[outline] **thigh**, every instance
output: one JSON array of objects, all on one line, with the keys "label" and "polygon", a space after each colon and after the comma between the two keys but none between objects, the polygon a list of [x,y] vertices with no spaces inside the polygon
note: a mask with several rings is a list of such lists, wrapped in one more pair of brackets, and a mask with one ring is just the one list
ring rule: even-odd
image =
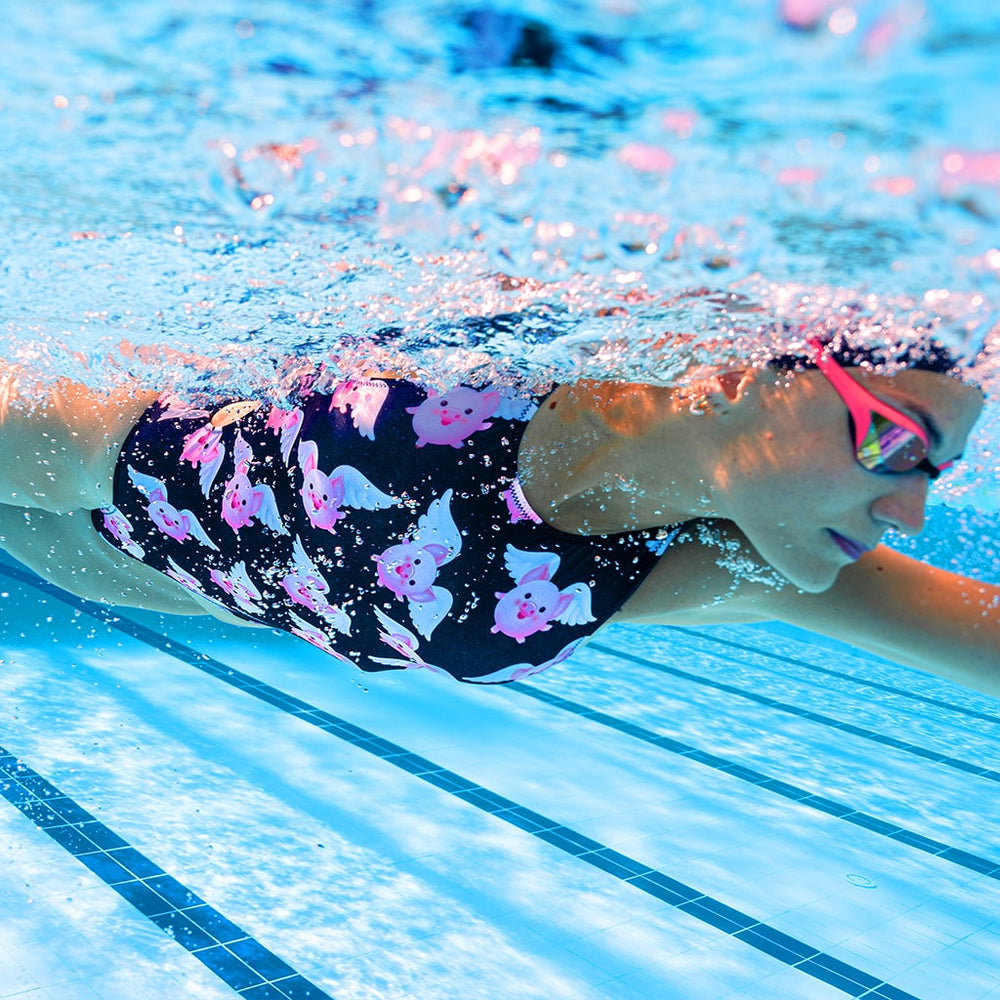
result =
[{"label": "thigh", "polygon": [[189,594],[173,580],[109,546],[93,528],[88,510],[59,514],[35,508],[29,509],[0,504],[0,547],[50,582],[78,596],[102,603],[143,608],[167,613],[201,615],[207,610],[196,603]]},{"label": "thigh", "polygon": [[64,378],[36,393],[30,390],[26,377],[12,368],[0,371],[0,503],[61,513],[79,509],[95,509],[111,503],[114,466],[125,437],[157,394],[131,385],[103,393]]}]

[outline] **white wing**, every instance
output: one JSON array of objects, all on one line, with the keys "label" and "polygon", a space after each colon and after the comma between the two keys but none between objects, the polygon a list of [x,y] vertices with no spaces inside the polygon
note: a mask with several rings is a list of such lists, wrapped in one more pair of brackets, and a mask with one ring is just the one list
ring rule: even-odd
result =
[{"label": "white wing", "polygon": [[411,537],[415,543],[422,546],[432,544],[441,545],[448,549],[449,555],[439,565],[449,562],[460,553],[462,542],[461,535],[450,512],[450,503],[454,490],[448,489],[437,499],[430,503],[426,512],[418,520],[418,527]]},{"label": "white wing", "polygon": [[213,550],[218,552],[218,547],[210,538],[202,527],[198,519],[192,511],[186,509],[178,512],[179,515],[187,517],[190,525],[190,534],[198,541]]},{"label": "white wing", "polygon": [[241,560],[233,565],[232,571],[230,575],[231,579],[237,582],[249,592],[254,601],[262,599],[262,595],[251,579],[246,568],[245,562]]},{"label": "white wing", "polygon": [[338,632],[349,636],[351,633],[351,620],[347,613],[337,606],[328,604],[320,613]]},{"label": "white wing", "polygon": [[307,571],[311,571],[317,575],[319,575],[314,564],[305,551],[301,541],[300,536],[296,535],[293,544],[293,559],[296,569]]},{"label": "white wing", "polygon": [[183,586],[204,596],[201,585],[198,580],[180,566],[172,557],[168,557],[168,563],[172,571],[172,575],[175,580]]},{"label": "white wing", "polygon": [[262,496],[262,504],[256,516],[265,526],[279,534],[287,535],[289,532],[282,522],[273,491],[267,484],[253,486],[253,490]]},{"label": "white wing", "polygon": [[333,479],[342,478],[344,486],[344,505],[367,510],[375,510],[388,508],[396,503],[395,498],[377,488],[357,469],[348,465],[341,465],[334,469],[328,478]]},{"label": "white wing", "polygon": [[234,461],[238,470],[244,463],[250,464],[254,459],[252,448],[244,438],[241,433],[237,433],[236,440],[234,444]]},{"label": "white wing", "polygon": [[433,601],[408,601],[410,616],[415,628],[425,638],[429,639],[433,630],[447,615],[451,608],[453,601],[453,596],[446,588],[434,586],[430,588],[434,596]]},{"label": "white wing", "polygon": [[570,625],[579,625],[588,623],[596,620],[591,611],[591,590],[588,584],[582,583],[577,583],[560,591],[561,596],[570,595],[572,599],[562,613],[556,616],[556,620],[563,624]]},{"label": "white wing", "polygon": [[167,488],[164,482],[154,477],[137,472],[130,464],[128,470],[128,475],[133,484],[148,498],[156,500],[168,500]]},{"label": "white wing", "polygon": [[203,494],[207,499],[211,487],[215,479],[225,460],[225,448],[220,441],[218,455],[210,462],[202,462],[199,467],[199,484]]},{"label": "white wing", "polygon": [[499,407],[495,415],[505,419],[509,419],[521,421],[528,421],[538,409],[538,405],[532,399],[507,395],[501,390],[501,398]]},{"label": "white wing", "polygon": [[547,552],[530,552],[517,549],[509,543],[506,548],[504,560],[506,568],[515,582],[519,581],[530,572],[544,566],[548,569],[547,579],[552,579],[558,568],[560,561],[559,555]]},{"label": "white wing", "polygon": [[282,425],[279,436],[281,453],[285,464],[288,465],[291,450],[298,435],[301,429],[304,418],[302,410],[296,407],[292,412],[294,414],[294,418],[290,425]]},{"label": "white wing", "polygon": [[380,634],[380,639],[398,652],[404,653],[414,660],[418,659],[415,654],[419,646],[419,639],[404,626],[390,618],[377,607],[373,610],[384,630]]},{"label": "white wing", "polygon": [[346,660],[347,658],[342,656],[333,649],[330,638],[321,630],[290,611],[289,618],[293,628],[292,633],[304,639],[323,651],[340,659]]},{"label": "white wing", "polygon": [[388,394],[389,388],[386,382],[369,382],[359,383],[356,387],[357,398],[352,408],[352,420],[355,427],[364,437],[374,441],[374,425]]}]

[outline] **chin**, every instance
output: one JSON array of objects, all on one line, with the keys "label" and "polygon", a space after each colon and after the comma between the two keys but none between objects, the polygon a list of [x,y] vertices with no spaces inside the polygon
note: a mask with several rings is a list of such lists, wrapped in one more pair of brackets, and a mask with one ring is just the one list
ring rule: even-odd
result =
[{"label": "chin", "polygon": [[842,567],[825,564],[815,564],[805,567],[801,566],[791,567],[776,566],[775,568],[787,579],[790,584],[805,593],[819,594],[828,591],[834,585]]}]

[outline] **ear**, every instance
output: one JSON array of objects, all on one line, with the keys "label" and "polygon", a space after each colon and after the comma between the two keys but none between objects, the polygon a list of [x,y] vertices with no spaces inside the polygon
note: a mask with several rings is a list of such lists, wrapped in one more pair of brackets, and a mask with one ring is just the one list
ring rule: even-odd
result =
[{"label": "ear", "polygon": [[739,369],[724,371],[716,376],[721,393],[727,401],[739,402],[745,391],[755,380],[755,371],[751,369]]},{"label": "ear", "polygon": [[308,474],[317,468],[318,460],[318,448],[315,442],[311,441],[303,441],[299,443],[298,454],[298,459],[303,473]]},{"label": "ear", "polygon": [[518,587],[530,582],[539,581],[547,581],[549,578],[549,564],[543,563],[525,573],[518,581]]},{"label": "ear", "polygon": [[746,391],[755,379],[754,369],[725,370],[713,376],[705,383],[705,392],[691,405],[692,412],[725,415],[730,411],[731,405],[740,403]]},{"label": "ear", "polygon": [[574,599],[575,593],[562,592],[560,593],[551,617],[557,617],[562,614]]},{"label": "ear", "polygon": [[451,551],[447,546],[436,543],[430,543],[421,547],[431,554],[438,566],[446,561]]}]

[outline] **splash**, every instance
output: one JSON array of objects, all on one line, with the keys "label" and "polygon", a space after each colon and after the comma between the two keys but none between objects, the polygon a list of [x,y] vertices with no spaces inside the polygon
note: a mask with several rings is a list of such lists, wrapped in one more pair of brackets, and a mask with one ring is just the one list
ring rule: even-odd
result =
[{"label": "splash", "polygon": [[279,402],[317,373],[321,383],[371,370],[402,372],[440,389],[458,381],[542,386],[583,377],[670,383],[707,364],[762,363],[818,330],[876,344],[935,335],[963,357],[991,400],[967,463],[938,495],[988,511],[998,507],[1000,361],[997,151],[989,114],[995,90],[996,40],[969,5],[873,4],[856,10],[833,4],[743,5],[723,19],[692,5],[577,4],[571,25],[557,3],[509,4],[503,16],[441,4],[423,9],[393,2],[303,21],[301,4],[275,0],[265,25],[231,18],[215,0],[171,14],[153,7],[85,21],[70,0],[57,0],[46,30],[20,7],[10,15],[0,116],[12,151],[1,170],[0,354],[45,380],[68,376],[98,387],[129,382],[199,395],[255,395]]}]

